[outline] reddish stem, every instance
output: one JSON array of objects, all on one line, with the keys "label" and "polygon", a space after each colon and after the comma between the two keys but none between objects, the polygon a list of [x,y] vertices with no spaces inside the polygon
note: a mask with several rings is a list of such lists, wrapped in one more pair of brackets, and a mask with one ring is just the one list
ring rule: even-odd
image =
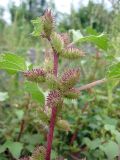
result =
[{"label": "reddish stem", "polygon": [[57,113],[57,109],[58,108],[54,107],[53,106],[52,111],[50,122],[49,132],[47,138],[47,149],[46,156],[46,160],[50,160],[51,151],[52,147],[53,135],[54,131],[55,123]]},{"label": "reddish stem", "polygon": [[[55,124],[57,112],[57,108],[54,106],[53,105],[52,110],[50,121],[49,132],[47,136],[47,147],[46,156],[46,160],[50,160],[51,151],[52,147],[53,136],[54,132]],[[57,78],[58,66],[58,56],[55,52],[54,54],[54,74]]]}]

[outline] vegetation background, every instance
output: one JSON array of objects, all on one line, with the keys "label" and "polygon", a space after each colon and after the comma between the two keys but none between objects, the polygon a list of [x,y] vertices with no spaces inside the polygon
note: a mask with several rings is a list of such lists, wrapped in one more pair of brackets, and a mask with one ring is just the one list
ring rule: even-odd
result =
[{"label": "vegetation background", "polygon": [[[3,18],[4,8],[0,7],[0,54],[5,53],[14,53],[25,58],[27,62],[31,67],[35,64],[37,66],[41,66],[44,59],[46,63],[51,58],[46,55],[44,55],[46,44],[39,38],[32,37],[33,26],[32,25],[31,20],[43,15],[45,9],[49,6],[54,12],[56,19],[58,32],[69,32],[72,40],[77,40],[81,37],[98,36],[104,33],[103,38],[97,39],[84,39],[78,46],[85,52],[86,56],[73,62],[68,62],[60,60],[60,66],[59,70],[61,71],[69,65],[75,67],[77,63],[81,70],[81,78],[79,84],[81,86],[106,77],[108,68],[113,62],[117,64],[117,68],[114,69],[114,72],[120,68],[120,6],[120,0],[108,0],[112,7],[109,9],[105,6],[104,0],[97,2],[90,0],[86,6],[79,5],[78,10],[71,5],[71,12],[68,14],[57,12],[54,1],[46,2],[46,0],[21,0],[20,6],[16,6],[12,2],[9,7],[9,12],[11,16],[11,22],[9,25]],[[65,131],[57,129],[55,131],[55,137],[53,143],[52,160],[55,160],[58,156],[60,160],[64,159],[69,160],[76,160],[84,158],[88,160],[109,160],[120,159],[120,89],[119,84],[120,71],[119,76],[115,79],[110,80],[108,82],[81,92],[79,99],[70,101],[66,99],[65,103],[66,105],[62,113],[62,117],[67,120],[71,125],[71,131]],[[42,113],[38,115],[38,110],[40,111],[43,104],[43,100],[39,99],[40,94],[38,90],[35,86],[24,85],[24,77],[19,73],[14,74],[11,72],[0,70],[0,160],[15,160],[25,155],[30,155],[36,146],[45,143],[47,128],[48,127],[42,119],[41,121]],[[21,124],[23,124],[23,130],[21,135]]]}]

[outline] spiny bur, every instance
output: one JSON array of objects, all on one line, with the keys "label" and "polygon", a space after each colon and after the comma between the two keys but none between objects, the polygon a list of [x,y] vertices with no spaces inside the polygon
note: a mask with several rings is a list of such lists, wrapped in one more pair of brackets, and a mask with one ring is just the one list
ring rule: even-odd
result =
[{"label": "spiny bur", "polygon": [[46,152],[46,148],[42,146],[37,146],[39,147],[36,147],[32,154],[32,155],[30,159],[31,160],[45,160]]},{"label": "spiny bur", "polygon": [[36,68],[38,69],[34,69],[27,71],[24,72],[24,76],[30,81],[39,82],[44,82],[45,80],[45,78],[46,74],[44,70],[42,69]]},{"label": "spiny bur", "polygon": [[51,36],[51,43],[53,48],[56,53],[61,54],[64,47],[64,42],[61,36],[59,36],[61,35],[55,32],[53,32]]},{"label": "spiny bur", "polygon": [[61,94],[59,90],[53,90],[52,92],[51,90],[47,97],[47,106],[51,107],[51,108],[55,106],[57,107],[58,106],[62,105],[62,98]]},{"label": "spiny bur", "polygon": [[72,59],[76,59],[81,57],[84,56],[84,52],[77,48],[73,47],[68,47],[64,49],[63,52],[63,57],[65,58]]},{"label": "spiny bur", "polygon": [[79,80],[80,76],[80,70],[78,69],[70,69],[66,71],[65,71],[62,76],[61,78],[61,82],[63,91],[65,90],[66,92],[66,88],[68,90],[74,86]]},{"label": "spiny bur", "polygon": [[55,27],[55,23],[54,16],[52,14],[51,10],[49,10],[47,9],[42,17],[43,25],[43,32],[44,30],[43,35],[46,36],[48,38],[50,38],[50,36],[53,31]]}]

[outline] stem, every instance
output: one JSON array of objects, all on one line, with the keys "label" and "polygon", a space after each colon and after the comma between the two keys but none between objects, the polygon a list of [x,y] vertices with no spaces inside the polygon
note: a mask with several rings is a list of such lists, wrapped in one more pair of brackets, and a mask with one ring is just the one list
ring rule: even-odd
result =
[{"label": "stem", "polygon": [[[57,112],[57,109],[55,105],[54,107],[53,105],[52,110],[50,121],[49,132],[47,138],[47,145],[46,156],[46,160],[50,160],[51,151],[52,147],[53,136],[54,132],[55,124]],[[58,66],[58,56],[55,52],[54,55],[54,68],[53,72],[54,70],[54,74],[57,78]]]},{"label": "stem", "polygon": [[57,108],[55,107],[53,107],[52,110],[50,122],[49,131],[47,138],[47,147],[46,156],[46,160],[50,160],[51,151],[52,147],[53,135],[54,131],[55,123],[57,112]]},{"label": "stem", "polygon": [[79,90],[80,91],[89,89],[95,86],[105,82],[108,80],[104,78],[105,79],[98,80],[94,82],[88,84],[80,87],[78,88]]},{"label": "stem", "polygon": [[20,141],[20,139],[24,130],[25,124],[25,120],[24,119],[21,121],[19,134],[17,140],[18,141]]}]

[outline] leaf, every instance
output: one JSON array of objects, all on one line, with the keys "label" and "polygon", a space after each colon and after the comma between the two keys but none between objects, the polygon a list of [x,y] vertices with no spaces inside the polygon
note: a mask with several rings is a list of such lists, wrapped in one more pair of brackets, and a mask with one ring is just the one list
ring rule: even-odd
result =
[{"label": "leaf", "polygon": [[58,156],[56,151],[52,150],[51,155],[52,159],[56,159],[57,157]]},{"label": "leaf", "polygon": [[9,140],[5,142],[0,148],[0,153],[4,152],[6,148],[7,149],[8,148],[11,153],[14,157],[18,159],[20,156],[21,150],[22,152],[23,144],[18,142],[13,142]]},{"label": "leaf", "polygon": [[0,154],[0,160],[7,160],[7,159],[4,154]]},{"label": "leaf", "polygon": [[113,63],[108,69],[107,73],[107,77],[110,79],[119,79],[120,77],[120,62],[115,62],[117,63]]},{"label": "leaf", "polygon": [[44,95],[40,89],[37,85],[36,83],[30,82],[26,81],[28,82],[25,82],[25,91],[26,91],[31,94],[33,100],[37,101],[41,106],[44,106],[45,102],[45,98]]},{"label": "leaf", "polygon": [[9,149],[12,154],[15,158],[19,158],[22,148],[23,148],[23,144],[22,144],[18,142],[13,142],[15,143],[11,143],[11,146],[10,144]]},{"label": "leaf", "polygon": [[100,147],[101,150],[104,151],[109,160],[113,160],[115,157],[119,155],[119,148],[118,144],[113,141],[109,141],[109,142],[102,145]]},{"label": "leaf", "polygon": [[84,142],[89,148],[89,149],[93,150],[99,147],[101,143],[101,139],[97,138],[91,141],[90,139],[86,138],[84,138]]},{"label": "leaf", "polygon": [[115,139],[118,144],[120,145],[120,132],[117,131],[115,126],[113,125],[108,125],[108,124],[104,126],[106,130],[110,131],[112,135],[113,133],[115,135]]},{"label": "leaf", "polygon": [[30,145],[34,145],[33,146],[39,143],[42,144],[44,142],[44,138],[43,135],[39,134],[27,134],[23,136],[23,141],[28,144]]},{"label": "leaf", "polygon": [[24,58],[21,57],[15,54],[9,53],[4,53],[6,54],[2,54],[0,57],[0,69],[2,69],[10,71],[15,71],[15,73],[18,71],[22,71],[26,70],[26,67]]},{"label": "leaf", "polygon": [[43,23],[41,18],[39,17],[36,19],[31,21],[34,27],[34,32],[33,30],[32,35],[36,37],[39,36],[40,36],[41,32],[42,34],[43,28]]},{"label": "leaf", "polygon": [[117,119],[106,116],[104,116],[103,123],[106,124],[112,125],[116,126],[118,122],[118,120]]},{"label": "leaf", "polygon": [[6,92],[0,92],[0,101],[4,101],[9,98],[8,93]]},{"label": "leaf", "polygon": [[101,143],[101,140],[98,138],[94,139],[92,142],[91,140],[90,149],[93,150],[99,147]]},{"label": "leaf", "polygon": [[19,109],[16,109],[15,111],[16,115],[19,120],[22,120],[24,115],[24,111]]},{"label": "leaf", "polygon": [[72,36],[73,42],[80,40],[79,39],[83,37],[82,32],[81,34],[80,30],[76,30],[72,29],[68,32],[72,33]]},{"label": "leaf", "polygon": [[106,124],[104,126],[106,130],[111,132],[111,133],[116,130],[114,125]]},{"label": "leaf", "polygon": [[98,35],[97,31],[91,27],[87,27],[86,29],[86,33],[90,35]]},{"label": "leaf", "polygon": [[73,35],[73,43],[78,43],[89,42],[94,44],[100,48],[106,51],[108,47],[108,42],[107,35],[102,33],[103,34],[97,35],[92,35],[86,36],[84,37],[79,34],[81,33],[78,34],[79,36],[78,38],[77,34],[78,30],[76,33],[76,31],[72,31]]},{"label": "leaf", "polygon": [[119,145],[120,147],[120,132],[116,131],[114,132],[116,141]]},{"label": "leaf", "polygon": [[0,145],[0,153],[3,153],[5,151],[6,147],[4,145]]}]

